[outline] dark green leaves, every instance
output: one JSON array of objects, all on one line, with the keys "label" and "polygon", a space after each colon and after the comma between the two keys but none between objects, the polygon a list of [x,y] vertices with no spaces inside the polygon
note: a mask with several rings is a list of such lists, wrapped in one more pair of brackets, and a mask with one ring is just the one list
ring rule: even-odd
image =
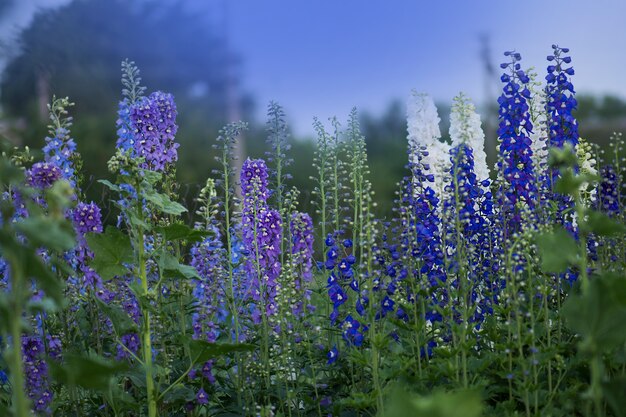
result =
[{"label": "dark green leaves", "polygon": [[412,395],[398,388],[391,397],[383,417],[456,417],[460,416],[467,417],[478,417],[482,415],[483,408],[480,397],[477,392],[471,391],[447,392],[438,392],[428,396],[420,397]]},{"label": "dark green leaves", "polygon": [[118,275],[123,275],[128,271],[124,264],[133,262],[133,249],[129,237],[116,228],[108,226],[103,234],[87,234],[86,238],[90,248],[94,253],[94,258],[91,265],[104,280],[109,280]]},{"label": "dark green leaves", "polygon": [[162,270],[164,276],[171,277],[177,277],[189,279],[194,278],[200,279],[198,273],[194,267],[188,265],[180,264],[176,257],[165,251],[164,250],[159,258],[159,266]]},{"label": "dark green leaves", "polygon": [[156,231],[162,234],[165,240],[168,241],[182,240],[190,242],[196,242],[201,240],[210,234],[210,232],[202,230],[193,229],[186,225],[182,224],[172,224],[167,226],[163,226],[156,228]]},{"label": "dark green leaves", "polygon": [[108,361],[101,357],[95,355],[84,357],[72,354],[64,354],[64,362],[62,365],[50,360],[51,371],[56,380],[68,386],[78,386],[86,389],[99,390],[107,390],[114,376],[124,371],[128,368],[127,364]]},{"label": "dark green leaves", "polygon": [[189,349],[192,360],[196,363],[201,363],[217,357],[236,352],[247,352],[255,350],[255,345],[240,343],[241,344],[221,343],[211,343],[201,340],[189,340]]},{"label": "dark green leaves", "polygon": [[602,213],[595,211],[591,211],[588,215],[585,223],[590,231],[599,236],[604,236],[611,237],[620,235],[626,233],[626,227],[622,224]]},{"label": "dark green leaves", "polygon": [[566,271],[570,266],[576,262],[577,258],[578,248],[576,242],[570,234],[561,227],[553,231],[543,233],[536,237],[536,241],[541,259],[542,270],[547,273],[561,273]]},{"label": "dark green leaves", "polygon": [[571,295],[563,305],[563,313],[569,327],[584,337],[581,345],[581,349],[588,352],[606,351],[626,343],[626,277],[608,273],[592,277],[587,295]]},{"label": "dark green leaves", "polygon": [[187,211],[185,207],[178,203],[171,200],[167,195],[159,193],[152,191],[144,193],[144,197],[156,207],[160,211],[166,214],[179,215]]},{"label": "dark green leaves", "polygon": [[36,217],[31,217],[21,220],[15,224],[15,228],[21,233],[28,238],[33,245],[46,247],[46,248],[58,251],[63,251],[71,249],[75,243],[73,231],[69,222],[56,220],[49,217],[38,216]]}]

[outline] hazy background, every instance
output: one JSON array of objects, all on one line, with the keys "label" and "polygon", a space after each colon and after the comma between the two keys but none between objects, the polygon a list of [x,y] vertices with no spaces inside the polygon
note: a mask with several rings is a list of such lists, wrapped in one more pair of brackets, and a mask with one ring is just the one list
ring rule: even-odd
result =
[{"label": "hazy background", "polygon": [[[45,105],[53,95],[70,97],[75,103],[73,135],[85,160],[86,170],[97,178],[107,177],[106,162],[114,149],[116,108],[120,97],[120,61],[127,57],[139,65],[148,91],[161,90],[174,93],[179,111],[180,162],[178,175],[188,199],[213,167],[212,144],[219,128],[229,120],[242,119],[252,124],[244,145],[246,155],[261,156],[265,150],[264,112],[270,99],[284,106],[292,132],[293,182],[306,192],[310,187],[313,130],[311,124],[314,115],[325,121],[332,115],[343,121],[354,105],[360,110],[373,173],[373,180],[383,214],[388,210],[396,183],[404,173],[406,132],[404,101],[412,88],[429,93],[438,101],[443,131],[446,136],[449,102],[460,90],[472,97],[482,114],[486,133],[493,138],[497,119],[496,99],[500,92],[499,67],[504,50],[515,49],[522,54],[524,68],[535,67],[543,79],[552,42],[570,48],[576,73],[573,79],[580,104],[578,114],[582,135],[604,145],[613,130],[622,130],[626,124],[626,84],[624,80],[626,27],[621,20],[626,11],[626,1],[539,0],[505,3],[500,1],[318,0],[313,1],[245,0],[0,0],[0,134],[19,144],[41,148],[45,134]],[[96,201],[101,190],[95,183],[88,192]]]}]

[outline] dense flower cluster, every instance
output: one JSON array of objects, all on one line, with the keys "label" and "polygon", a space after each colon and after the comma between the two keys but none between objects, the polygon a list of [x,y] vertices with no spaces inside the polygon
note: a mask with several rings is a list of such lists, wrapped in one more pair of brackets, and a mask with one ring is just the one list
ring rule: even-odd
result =
[{"label": "dense flower cluster", "polygon": [[35,188],[44,189],[48,188],[63,176],[61,169],[57,165],[46,162],[36,162],[27,173],[28,183]]},{"label": "dense flower cluster", "polygon": [[[432,176],[434,182],[433,187],[439,198],[442,197],[447,175],[448,159],[450,145],[440,140],[441,135],[439,127],[440,120],[433,99],[426,94],[420,94],[413,90],[407,105],[407,113],[408,135],[410,154],[410,158],[417,154],[417,150],[423,147],[429,150],[422,152],[422,161],[424,173]],[[412,159],[409,161],[416,164],[416,160]]]},{"label": "dense flower cluster", "polygon": [[606,165],[601,170],[601,175],[602,179],[598,189],[597,203],[598,209],[604,212],[611,217],[616,217],[620,214],[619,201],[618,179],[614,168],[610,165]]},{"label": "dense flower cluster", "polygon": [[30,399],[33,403],[33,409],[37,412],[43,414],[51,414],[50,405],[53,399],[48,380],[48,365],[45,359],[46,354],[43,342],[40,337],[34,336],[27,336],[22,338],[22,350],[26,379],[26,390]]},{"label": "dense flower cluster", "polygon": [[56,165],[61,171],[62,178],[66,179],[75,187],[75,172],[74,165],[72,160],[76,151],[76,144],[73,139],[69,137],[69,131],[65,128],[56,128],[54,137],[45,137],[46,144],[43,148],[46,163],[47,162]]},{"label": "dense flower cluster", "polygon": [[83,236],[87,233],[98,233],[102,232],[102,221],[100,208],[94,202],[88,203],[79,202],[73,212],[72,219],[78,233]]},{"label": "dense flower cluster", "polygon": [[531,143],[529,135],[533,128],[530,118],[528,101],[531,96],[527,84],[531,80],[521,68],[521,54],[514,52],[506,52],[505,56],[510,56],[510,62],[501,64],[501,68],[509,70],[500,78],[505,84],[502,95],[498,98],[499,108],[499,124],[498,135],[500,139],[498,169],[503,181],[500,185],[499,198],[503,213],[506,233],[514,233],[520,230],[522,206],[531,210],[535,207],[536,191],[536,185],[533,166]]},{"label": "dense flower cluster", "polygon": [[462,94],[455,98],[450,117],[450,135],[452,148],[461,144],[467,144],[472,150],[474,158],[474,171],[478,181],[488,180],[490,176],[485,149],[485,136],[481,126],[480,116],[476,113],[474,105]]},{"label": "dense flower cluster", "polygon": [[[267,186],[268,171],[264,160],[247,160],[243,163],[241,174],[241,183],[243,198],[242,218],[243,234],[243,243],[248,256],[247,269],[250,277],[249,288],[249,295],[256,304],[252,314],[253,323],[261,323],[262,314],[269,316],[276,314],[276,306],[277,279],[281,272],[280,251],[282,235],[282,221],[279,213],[269,208],[267,204],[268,193]],[[260,307],[264,306],[264,313]]]},{"label": "dense flower cluster", "polygon": [[[130,128],[133,136],[131,140],[133,147],[134,155],[145,159],[142,168],[157,171],[163,171],[168,165],[177,161],[177,149],[180,145],[174,141],[177,130],[176,120],[177,112],[172,95],[161,92],[154,92],[148,97],[143,97],[131,106],[129,110]],[[122,128],[120,139],[120,144],[125,147],[129,142],[126,131]]]},{"label": "dense flower cluster", "polygon": [[201,279],[194,279],[195,286],[193,294],[197,303],[197,311],[193,314],[192,319],[194,334],[194,338],[214,342],[219,335],[219,322],[224,321],[227,314],[224,290],[224,286],[219,283],[218,278],[223,274],[223,250],[218,228],[213,228],[213,235],[195,244],[191,249],[191,266],[195,267]]},{"label": "dense flower cluster", "polygon": [[307,284],[311,282],[313,278],[313,273],[312,269],[313,263],[313,243],[314,239],[313,230],[313,222],[310,216],[306,213],[299,213],[293,213],[290,224],[290,234],[292,241],[291,251],[293,256],[292,262],[296,263],[297,269],[297,274],[293,284],[298,298],[293,304],[293,313],[299,317],[303,314],[306,301],[310,300],[311,291]]}]

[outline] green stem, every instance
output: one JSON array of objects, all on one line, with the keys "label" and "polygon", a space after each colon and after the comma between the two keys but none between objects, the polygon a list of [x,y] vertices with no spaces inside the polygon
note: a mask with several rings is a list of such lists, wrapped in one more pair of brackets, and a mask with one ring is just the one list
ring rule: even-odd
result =
[{"label": "green stem", "polygon": [[23,271],[19,262],[12,256],[6,256],[11,266],[11,276],[13,297],[12,304],[12,316],[9,322],[10,332],[12,339],[12,352],[9,363],[11,374],[13,404],[16,417],[27,417],[31,415],[30,411],[29,402],[24,392],[25,384],[24,372],[22,360],[21,338],[21,325],[23,309],[22,302],[23,301],[22,288]]}]

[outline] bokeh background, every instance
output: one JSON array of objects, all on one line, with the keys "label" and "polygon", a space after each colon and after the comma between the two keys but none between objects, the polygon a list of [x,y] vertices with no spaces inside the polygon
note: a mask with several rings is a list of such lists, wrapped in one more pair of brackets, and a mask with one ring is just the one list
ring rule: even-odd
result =
[{"label": "bokeh background", "polygon": [[397,183],[404,174],[406,139],[405,102],[412,88],[431,94],[438,103],[445,139],[451,98],[462,91],[471,97],[480,111],[488,141],[488,153],[493,161],[497,120],[496,100],[500,92],[499,67],[505,49],[521,52],[525,68],[534,67],[543,79],[552,43],[570,48],[576,73],[574,80],[579,99],[578,118],[582,136],[605,147],[612,131],[622,131],[626,125],[626,84],[624,80],[626,26],[621,19],[626,13],[624,0],[561,0],[506,3],[500,1],[318,0],[313,1],[239,0],[0,0],[0,136],[16,144],[39,148],[45,143],[46,105],[53,95],[68,96],[75,102],[73,136],[85,161],[89,198],[103,202],[103,191],[93,178],[107,178],[106,162],[114,151],[116,108],[121,97],[120,62],[127,57],[137,63],[148,91],[161,90],[174,93],[178,107],[180,154],[178,173],[183,198],[190,200],[213,168],[213,144],[222,124],[241,119],[251,124],[243,140],[243,155],[257,157],[266,151],[265,111],[271,99],[284,106],[291,132],[292,184],[303,190],[303,209],[307,211],[314,144],[313,116],[325,121],[333,115],[344,121],[353,106],[357,106],[367,143],[374,187],[382,216],[389,212]]}]

